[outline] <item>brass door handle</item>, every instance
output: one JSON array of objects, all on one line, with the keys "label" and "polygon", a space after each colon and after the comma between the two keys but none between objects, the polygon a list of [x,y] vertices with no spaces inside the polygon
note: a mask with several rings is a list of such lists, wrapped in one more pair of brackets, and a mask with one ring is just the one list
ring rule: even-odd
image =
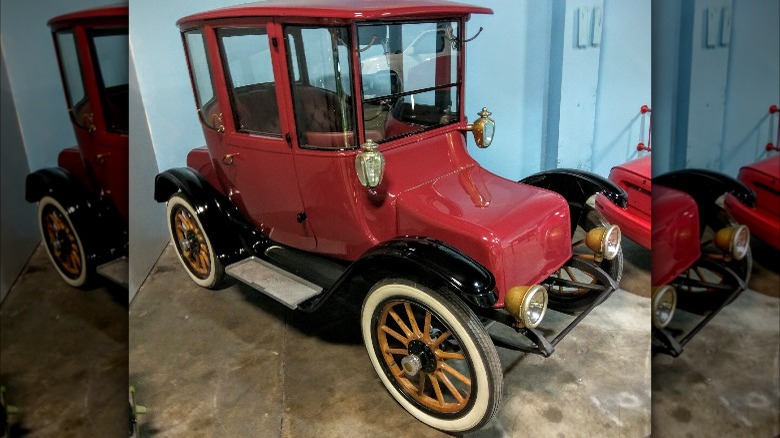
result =
[{"label": "brass door handle", "polygon": [[230,154],[225,154],[222,159],[222,163],[226,165],[232,165],[234,161],[234,157],[240,154],[236,153],[228,153]]},{"label": "brass door handle", "polygon": [[102,154],[97,154],[95,160],[97,164],[101,164],[101,165],[105,163],[106,159],[110,154],[111,153],[100,153]]},{"label": "brass door handle", "polygon": [[220,133],[224,133],[225,131],[224,125],[222,124],[222,120],[223,114],[221,113],[215,114],[217,113],[213,114],[212,115],[212,125],[215,130]]},{"label": "brass door handle", "polygon": [[83,124],[87,129],[87,131],[91,133],[96,131],[96,128],[94,124],[94,118],[93,113],[86,113],[82,115],[82,120]]}]

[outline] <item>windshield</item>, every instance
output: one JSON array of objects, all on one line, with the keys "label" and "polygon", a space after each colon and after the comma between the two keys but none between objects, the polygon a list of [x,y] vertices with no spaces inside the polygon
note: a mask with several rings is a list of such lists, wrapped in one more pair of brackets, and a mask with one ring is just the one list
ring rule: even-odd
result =
[{"label": "windshield", "polygon": [[459,100],[458,53],[459,23],[454,21],[389,24],[362,25],[358,27],[363,105],[363,117],[367,139],[381,142],[459,121]]}]

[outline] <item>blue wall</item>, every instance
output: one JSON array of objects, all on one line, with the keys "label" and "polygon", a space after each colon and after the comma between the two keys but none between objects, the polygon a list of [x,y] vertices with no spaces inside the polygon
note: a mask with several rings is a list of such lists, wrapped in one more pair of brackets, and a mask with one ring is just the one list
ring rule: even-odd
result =
[{"label": "blue wall", "polygon": [[[780,3],[776,0],[662,0],[654,3],[653,63],[654,139],[659,147],[652,157],[654,174],[687,167],[707,168],[736,176],[739,167],[769,155],[763,148],[769,139],[770,125],[768,109],[771,104],[780,104]],[[722,18],[724,13],[732,15],[730,32],[723,30]],[[708,40],[709,31],[714,39]]]}]

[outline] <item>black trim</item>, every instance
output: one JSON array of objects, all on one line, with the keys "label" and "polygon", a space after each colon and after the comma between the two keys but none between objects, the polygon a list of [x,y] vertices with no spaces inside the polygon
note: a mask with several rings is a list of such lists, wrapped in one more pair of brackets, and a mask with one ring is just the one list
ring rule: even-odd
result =
[{"label": "black trim", "polygon": [[52,196],[65,208],[83,244],[86,259],[90,266],[96,266],[104,262],[126,255],[128,250],[128,226],[111,201],[103,199],[88,191],[63,167],[41,169],[27,175],[25,183],[25,198],[28,202],[35,203],[45,196]]},{"label": "black trim", "polygon": [[716,204],[716,200],[725,193],[732,193],[742,204],[754,209],[756,205],[756,194],[752,189],[743,183],[725,174],[705,169],[682,169],[654,177],[653,183],[685,192],[693,197],[697,205],[699,216],[700,230],[703,234],[708,221],[716,220],[723,209]]},{"label": "black trim", "polygon": [[[158,202],[166,202],[175,193],[180,192],[196,210],[199,219],[211,241],[216,257],[226,266],[249,256],[251,248],[259,242],[267,240],[244,219],[229,199],[210,185],[200,173],[189,167],[168,169],[155,177],[155,186],[154,199]],[[246,235],[242,236],[242,229]]]},{"label": "black trim", "polygon": [[449,288],[473,308],[490,308],[496,303],[498,298],[495,288],[495,279],[490,271],[467,255],[445,243],[426,237],[405,236],[390,240],[371,248],[352,264],[347,269],[334,285],[320,295],[302,304],[300,308],[305,311],[314,311],[330,296],[343,288],[362,287],[367,290],[374,284],[382,279],[400,276],[423,284],[432,288],[445,287]]},{"label": "black trim", "polygon": [[626,192],[612,181],[594,173],[575,169],[553,169],[532,174],[518,182],[554,191],[562,195],[569,203],[571,219],[572,233],[576,228],[587,200],[596,193],[602,193],[612,202],[622,208],[627,207],[628,199]]}]

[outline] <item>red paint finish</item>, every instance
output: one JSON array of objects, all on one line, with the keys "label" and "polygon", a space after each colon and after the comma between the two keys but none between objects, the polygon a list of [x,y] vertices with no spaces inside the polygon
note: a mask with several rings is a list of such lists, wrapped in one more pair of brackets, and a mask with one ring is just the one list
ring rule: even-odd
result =
[{"label": "red paint finish", "polygon": [[652,257],[652,285],[657,286],[667,284],[693,264],[701,256],[698,210],[695,200],[689,195],[683,192],[666,187],[657,185],[654,190],[653,203],[654,211],[652,233],[653,244]]},{"label": "red paint finish", "polygon": [[[296,129],[283,28],[285,22],[340,20],[355,35],[355,19],[465,17],[471,13],[492,13],[489,9],[436,1],[417,2],[413,5],[382,0],[356,6],[353,2],[332,0],[307,3],[271,1],[196,14],[178,21],[181,30],[202,27],[216,98],[201,120],[208,149],[194,149],[188,156],[188,164],[202,172],[209,182],[222,191],[253,224],[277,242],[344,260],[355,260],[378,243],[407,234],[437,238],[473,257],[495,275],[500,299],[496,305],[501,308],[505,291],[512,286],[538,284],[571,258],[570,221],[567,201],[556,193],[507,180],[482,169],[466,150],[466,120],[382,143],[379,148],[387,161],[383,180],[378,188],[370,190],[360,184],[354,166],[359,149],[323,150],[301,147]],[[265,27],[272,50],[271,60],[281,136],[242,134],[236,126],[223,63],[214,30],[232,26]],[[351,50],[356,94],[352,103],[355,114],[362,114],[357,53]],[[326,131],[314,145],[331,145],[336,136]],[[372,133],[364,133],[360,116],[356,124],[359,143]],[[463,58],[459,59],[459,77],[463,77]],[[298,213],[306,211],[306,220],[298,222]],[[218,124],[211,116],[222,113]],[[343,136],[354,133],[338,133],[343,145]]]},{"label": "red paint finish", "polygon": [[[111,105],[99,85],[98,67],[88,32],[95,30],[115,29],[127,35],[128,25],[128,9],[127,5],[91,9],[63,15],[50,20],[49,24],[53,32],[72,29],[76,43],[86,101],[80,108],[78,115],[70,110],[71,120],[84,166],[84,172],[91,183],[86,187],[94,187],[100,197],[111,200],[124,220],[128,219],[128,209],[129,195],[128,185],[129,171],[128,135],[112,129],[105,117],[104,105]],[[82,122],[87,115],[91,116],[93,129],[89,129]],[[62,60],[58,52],[61,73],[63,71]],[[67,90],[67,83],[63,72],[63,85]]]},{"label": "red paint finish", "polygon": [[84,163],[81,153],[77,147],[75,147],[62,149],[58,156],[58,166],[65,169],[83,185],[87,190],[92,191],[93,189],[92,183],[87,173],[87,169]]},{"label": "red paint finish", "polygon": [[747,207],[728,193],[725,199],[725,208],[738,222],[747,225],[750,229],[751,233],[775,248],[780,249],[780,155],[776,155],[743,167],[739,171],[738,179],[756,192],[756,209]]},{"label": "red paint finish", "polygon": [[369,2],[357,2],[350,0],[309,0],[304,2],[297,0],[269,0],[255,3],[250,3],[198,13],[185,17],[177,21],[177,25],[183,28],[190,27],[206,20],[249,17],[293,17],[314,18],[324,20],[332,19],[351,20],[369,20],[407,18],[428,18],[462,16],[474,13],[485,14],[493,14],[492,9],[450,2],[433,0],[419,0],[412,3],[390,0],[376,0]]},{"label": "red paint finish", "polygon": [[619,226],[623,234],[647,249],[651,249],[651,207],[652,201],[651,192],[652,188],[651,173],[651,157],[648,155],[611,168],[609,179],[614,182],[626,191],[628,196],[628,204],[625,209],[618,207],[607,199],[604,195],[598,194],[596,198],[596,206],[609,222]]}]

